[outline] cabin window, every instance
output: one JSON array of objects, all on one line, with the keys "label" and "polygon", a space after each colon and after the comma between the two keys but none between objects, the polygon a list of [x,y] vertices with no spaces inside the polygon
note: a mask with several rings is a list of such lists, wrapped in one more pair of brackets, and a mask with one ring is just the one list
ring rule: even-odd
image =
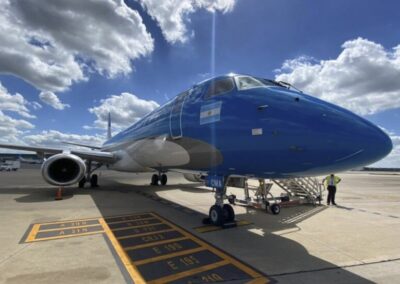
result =
[{"label": "cabin window", "polygon": [[232,91],[234,88],[234,83],[232,78],[224,78],[226,79],[214,80],[212,81],[209,86],[208,89],[206,96],[206,98],[208,98],[212,96],[219,95]]},{"label": "cabin window", "polygon": [[237,76],[236,78],[235,76],[236,83],[238,90],[245,90],[253,88],[261,87],[265,86],[262,82],[252,77],[246,76]]}]

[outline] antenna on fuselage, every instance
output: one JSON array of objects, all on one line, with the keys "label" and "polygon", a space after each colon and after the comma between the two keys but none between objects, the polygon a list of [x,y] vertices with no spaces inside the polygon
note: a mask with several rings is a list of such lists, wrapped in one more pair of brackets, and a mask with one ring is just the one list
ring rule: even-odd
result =
[{"label": "antenna on fuselage", "polygon": [[107,134],[107,138],[108,140],[112,138],[111,125],[111,114],[109,111],[108,115],[108,119]]}]

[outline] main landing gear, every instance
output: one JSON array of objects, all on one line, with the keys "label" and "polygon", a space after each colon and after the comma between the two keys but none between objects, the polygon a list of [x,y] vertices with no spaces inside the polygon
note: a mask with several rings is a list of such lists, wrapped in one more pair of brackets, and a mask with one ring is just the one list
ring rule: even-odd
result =
[{"label": "main landing gear", "polygon": [[224,204],[224,200],[226,197],[226,184],[222,189],[216,188],[215,195],[215,205],[211,206],[209,213],[209,217],[203,219],[203,224],[211,224],[217,226],[221,226],[225,228],[228,227],[232,227],[236,226],[235,218],[235,214],[234,210],[232,206],[228,204]]},{"label": "main landing gear", "polygon": [[102,164],[101,163],[97,163],[92,169],[92,161],[87,161],[86,164],[86,172],[84,177],[79,181],[78,186],[80,188],[84,188],[86,182],[87,183],[88,182],[89,183],[91,188],[94,188],[99,187],[98,182],[98,175],[96,174],[92,174],[93,172],[102,166]]},{"label": "main landing gear", "polygon": [[151,185],[152,185],[156,186],[160,184],[159,183],[164,186],[165,185],[167,184],[168,179],[166,174],[164,173],[160,173],[158,174],[153,174],[151,180]]}]

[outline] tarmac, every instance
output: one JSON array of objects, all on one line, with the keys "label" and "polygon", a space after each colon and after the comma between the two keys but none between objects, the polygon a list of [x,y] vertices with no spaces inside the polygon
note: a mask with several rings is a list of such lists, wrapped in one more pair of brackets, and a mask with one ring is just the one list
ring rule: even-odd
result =
[{"label": "tarmac", "polygon": [[[274,282],[283,283],[400,283],[400,174],[390,173],[357,172],[339,173],[343,181],[339,185],[336,199],[338,206],[322,206],[302,205],[283,209],[279,215],[273,215],[262,210],[235,205],[236,218],[245,222],[244,226],[202,233],[197,230],[214,201],[213,193],[198,183],[189,183],[178,173],[168,173],[168,186],[149,186],[151,174],[120,173],[106,170],[99,171],[99,189],[66,187],[63,201],[54,201],[55,189],[43,182],[38,166],[27,166],[16,172],[0,172],[0,283],[140,283],[142,275],[146,281],[180,283],[209,283],[216,282],[243,283],[247,282],[256,283]],[[117,235],[122,226],[128,226],[135,237]],[[167,247],[161,245],[169,242],[168,233],[180,244]],[[151,229],[160,226],[157,234],[145,233],[142,228]],[[54,238],[54,232],[62,232],[68,236]],[[228,192],[243,195],[242,191],[230,188]],[[142,258],[151,252],[157,252],[157,257]],[[160,249],[176,250],[164,255]],[[131,264],[126,257],[137,258]],[[154,243],[158,248],[143,242]],[[196,273],[199,278],[189,278]],[[186,246],[186,251],[178,251]],[[230,268],[224,272],[225,266]]]}]

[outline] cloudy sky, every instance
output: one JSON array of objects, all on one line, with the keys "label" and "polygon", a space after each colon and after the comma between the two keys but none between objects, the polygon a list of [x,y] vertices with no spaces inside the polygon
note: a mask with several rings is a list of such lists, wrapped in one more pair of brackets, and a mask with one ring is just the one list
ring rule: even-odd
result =
[{"label": "cloudy sky", "polygon": [[358,0],[313,1],[269,0],[72,0],[65,1],[0,0],[0,142],[7,143],[53,145],[66,140],[100,145],[104,139],[107,115],[111,111],[115,131],[122,129],[195,83],[216,74],[235,72],[285,80],[313,95],[345,107],[379,125],[391,135],[395,147],[390,156],[376,165],[400,167],[400,22],[398,1]]}]

